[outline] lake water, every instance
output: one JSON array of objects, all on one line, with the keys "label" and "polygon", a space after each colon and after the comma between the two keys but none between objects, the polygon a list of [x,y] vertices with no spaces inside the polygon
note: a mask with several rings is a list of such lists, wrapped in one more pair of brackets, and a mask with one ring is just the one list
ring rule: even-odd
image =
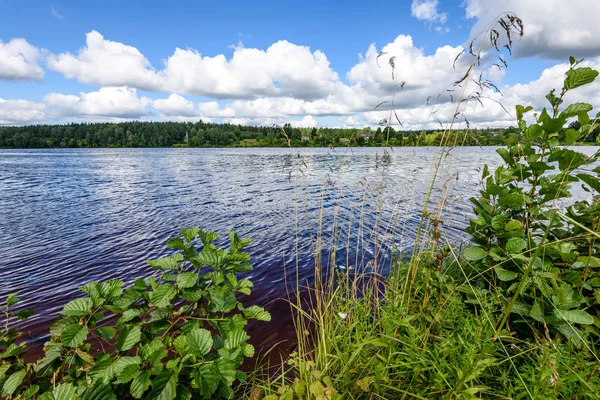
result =
[{"label": "lake water", "polygon": [[[65,303],[83,294],[76,289],[90,280],[122,279],[127,282],[155,273],[144,260],[170,254],[164,243],[182,227],[197,226],[226,235],[228,230],[235,229],[241,237],[250,237],[253,241],[249,249],[255,270],[250,274],[256,289],[248,300],[264,304],[274,315],[273,322],[252,328],[254,343],[279,341],[290,336],[289,307],[280,299],[287,298],[286,285],[295,280],[297,263],[301,281],[313,278],[313,248],[317,232],[323,232],[324,249],[336,251],[334,263],[338,269],[366,265],[374,256],[377,242],[379,264],[385,269],[392,247],[404,251],[409,250],[415,236],[434,162],[439,159],[438,148],[398,148],[385,152],[380,148],[342,149],[106,149],[0,150],[0,305],[10,293],[17,292],[24,301],[21,307],[34,308],[37,313],[22,326],[33,340],[43,341],[48,325]],[[462,147],[446,154],[430,204],[432,211],[441,197],[448,199],[441,216],[444,239],[459,241],[472,209],[467,198],[476,194],[483,164],[497,165],[502,161],[492,148]],[[581,150],[590,155],[595,149],[587,147]]]}]

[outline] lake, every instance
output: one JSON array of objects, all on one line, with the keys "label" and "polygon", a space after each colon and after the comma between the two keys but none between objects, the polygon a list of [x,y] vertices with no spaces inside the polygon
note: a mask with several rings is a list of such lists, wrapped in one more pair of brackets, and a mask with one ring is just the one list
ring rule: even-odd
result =
[{"label": "lake", "polygon": [[[249,249],[255,270],[248,275],[256,285],[250,300],[265,305],[274,315],[273,321],[250,331],[255,343],[276,341],[290,336],[289,308],[282,300],[295,280],[297,263],[301,280],[310,282],[314,272],[313,249],[317,232],[322,231],[326,254],[336,253],[332,263],[336,268],[349,269],[370,263],[377,249],[379,263],[384,271],[392,250],[409,251],[415,237],[432,169],[439,156],[437,148],[396,148],[385,153],[383,148],[330,149],[104,149],[0,150],[0,304],[9,293],[18,292],[23,301],[21,308],[35,308],[36,314],[22,326],[35,341],[42,342],[49,323],[67,301],[84,294],[76,289],[90,280],[122,279],[127,282],[155,273],[144,260],[170,254],[164,243],[182,227],[196,226],[219,232],[225,239],[230,228],[253,241]],[[454,149],[443,156],[444,161],[429,204],[430,210],[434,210],[442,197],[447,202],[441,215],[443,239],[457,242],[465,238],[463,230],[472,211],[467,198],[477,194],[483,163],[488,163],[491,169],[502,161],[493,148],[464,147]],[[591,155],[595,149],[585,146],[581,151]]]}]

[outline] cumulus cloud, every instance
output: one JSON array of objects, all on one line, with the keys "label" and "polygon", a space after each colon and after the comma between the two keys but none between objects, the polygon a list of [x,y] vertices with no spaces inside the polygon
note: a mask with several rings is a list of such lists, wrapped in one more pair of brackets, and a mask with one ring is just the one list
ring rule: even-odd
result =
[{"label": "cumulus cloud", "polygon": [[0,125],[19,125],[26,124],[43,123],[47,121],[46,107],[44,103],[39,103],[23,100],[5,100],[0,98]]},{"label": "cumulus cloud", "polygon": [[182,96],[176,94],[172,94],[166,99],[159,99],[152,102],[152,107],[161,113],[166,116],[182,116],[191,117],[199,114],[195,108],[194,103],[186,99]]},{"label": "cumulus cloud", "polygon": [[73,117],[82,116],[104,117],[115,118],[126,118],[135,119],[149,114],[148,107],[152,102],[148,97],[138,97],[136,89],[124,87],[106,87],[94,92],[82,93],[79,96],[54,93],[49,94],[44,99],[45,103],[60,115]]},{"label": "cumulus cloud", "polygon": [[31,45],[24,39],[14,39],[7,43],[0,42],[0,79],[19,81],[41,81],[44,76],[44,71],[38,63],[40,58],[40,51],[35,47]]},{"label": "cumulus cloud", "polygon": [[445,23],[447,19],[447,13],[440,13],[438,10],[438,0],[413,0],[411,6],[411,10],[412,16],[420,20],[429,22],[433,23],[434,22]]},{"label": "cumulus cloud", "polygon": [[294,120],[290,123],[292,127],[305,128],[310,128],[317,127],[318,123],[316,119],[312,116],[308,115],[306,116],[300,120]]},{"label": "cumulus cloud", "polygon": [[108,40],[95,30],[86,35],[86,45],[76,54],[69,53],[53,54],[48,57],[48,67],[71,79],[75,79],[83,83],[104,86],[127,86],[145,90],[207,96],[215,98],[255,98],[261,96],[293,96],[297,98],[310,99],[322,97],[329,93],[339,78],[336,72],[331,69],[325,54],[318,50],[313,52],[309,47],[296,45],[287,41],[278,41],[265,50],[237,46],[232,57],[228,59],[222,54],[212,57],[203,55],[195,49],[177,49],[166,61],[163,70],[155,70],[147,58],[136,48],[122,43]]},{"label": "cumulus cloud", "polygon": [[465,0],[466,17],[477,20],[472,29],[473,37],[485,31],[496,17],[507,10],[515,13],[524,23],[525,35],[515,45],[513,52],[516,57],[530,57],[534,56],[551,59],[566,60],[569,56],[582,57],[591,57],[600,55],[600,36],[598,32],[598,15],[600,15],[600,1],[527,0],[529,1],[513,0],[498,1],[494,0]]}]

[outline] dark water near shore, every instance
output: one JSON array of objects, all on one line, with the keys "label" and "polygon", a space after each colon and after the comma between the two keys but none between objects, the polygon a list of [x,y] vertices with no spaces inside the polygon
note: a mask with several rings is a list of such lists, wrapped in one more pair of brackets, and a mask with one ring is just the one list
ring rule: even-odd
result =
[{"label": "dark water near shore", "polygon": [[[91,280],[123,279],[127,283],[155,272],[145,264],[145,260],[168,254],[165,244],[180,228],[197,225],[206,230],[214,230],[226,237],[228,229],[235,229],[241,237],[250,237],[253,241],[249,249],[255,269],[250,275],[256,288],[249,300],[267,305],[274,317],[270,324],[262,324],[251,332],[255,343],[280,341],[291,335],[289,308],[281,299],[286,297],[286,281],[295,281],[297,262],[300,279],[310,281],[313,275],[312,245],[321,220],[325,249],[335,249],[335,265],[341,268],[363,265],[373,258],[376,238],[380,262],[384,269],[392,247],[407,251],[414,239],[434,161],[438,159],[437,148],[397,148],[385,155],[383,149],[142,149],[0,150],[0,305],[10,293],[19,292],[23,307],[34,308],[37,313],[22,326],[32,339],[42,342],[49,323],[66,302],[81,295],[77,288]],[[481,166],[485,163],[495,166],[502,161],[492,148],[456,148],[446,156],[430,205],[433,210],[448,184],[448,195],[442,218],[444,238],[459,242],[471,211],[467,198],[477,193]],[[583,153],[592,154],[594,148],[582,148]]]}]

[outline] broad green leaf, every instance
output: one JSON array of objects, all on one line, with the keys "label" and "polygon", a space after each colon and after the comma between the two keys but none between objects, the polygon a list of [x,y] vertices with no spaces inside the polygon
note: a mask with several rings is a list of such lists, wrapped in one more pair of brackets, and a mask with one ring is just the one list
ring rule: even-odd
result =
[{"label": "broad green leaf", "polygon": [[34,314],[34,310],[29,309],[27,310],[23,310],[16,312],[10,314],[11,317],[15,317],[19,319],[20,320],[25,320]]},{"label": "broad green leaf", "polygon": [[89,374],[95,383],[101,382],[102,383],[108,384],[116,374],[116,363],[109,354],[102,354],[98,356],[98,357],[94,366],[89,370]]},{"label": "broad green leaf", "polygon": [[160,284],[149,294],[149,298],[151,303],[155,306],[159,308],[163,308],[169,305],[171,300],[175,297],[175,291],[172,285],[168,284]]},{"label": "broad green leaf", "polygon": [[477,247],[470,247],[465,250],[464,255],[465,259],[469,261],[477,261],[481,260],[485,258],[487,254],[486,251],[481,248]]},{"label": "broad green leaf", "polygon": [[521,222],[516,220],[511,220],[507,222],[504,228],[507,231],[511,231],[516,230],[521,228],[522,226]]},{"label": "broad green leaf", "polygon": [[521,120],[522,119],[524,114],[533,109],[532,106],[529,106],[525,107],[521,105],[516,105],[516,108],[517,120]]},{"label": "broad green leaf", "polygon": [[542,129],[540,125],[536,124],[531,124],[526,130],[524,135],[524,139],[527,141],[531,141],[536,139],[541,135],[542,131]]},{"label": "broad green leaf", "polygon": [[117,399],[112,389],[112,386],[108,384],[98,384],[86,389],[83,393],[79,398],[81,400],[115,400]]},{"label": "broad green leaf", "polygon": [[564,82],[565,89],[570,90],[592,82],[593,82],[598,75],[598,71],[593,70],[592,68],[587,67],[583,67],[567,71],[567,77]]},{"label": "broad green leaf", "polygon": [[233,350],[237,348],[242,344],[246,342],[249,338],[245,331],[241,330],[237,330],[229,333],[225,338],[224,343],[224,348],[228,350]]},{"label": "broad green leaf", "polygon": [[226,253],[224,250],[216,249],[204,248],[202,252],[197,255],[194,259],[201,264],[204,265],[210,266],[214,268],[218,267],[225,261]]},{"label": "broad green leaf", "polygon": [[195,378],[195,382],[199,389],[200,393],[203,398],[208,399],[213,398],[213,395],[217,389],[221,380],[220,372],[217,366],[214,362],[210,362],[205,364],[200,365],[196,370]]},{"label": "broad green leaf", "polygon": [[130,394],[135,398],[140,399],[150,386],[151,382],[150,376],[150,371],[143,371],[131,382],[130,389]]},{"label": "broad green leaf", "polygon": [[198,227],[193,227],[189,228],[181,228],[180,231],[183,236],[188,242],[192,242],[201,231],[202,230]]},{"label": "broad green leaf", "polygon": [[535,301],[531,309],[530,314],[531,318],[539,322],[545,322],[545,317],[542,311],[541,305],[536,301]]},{"label": "broad green leaf", "polygon": [[254,305],[254,306],[249,307],[244,309],[243,312],[246,318],[251,319],[256,319],[260,321],[271,321],[271,315],[262,307]]},{"label": "broad green leaf", "polygon": [[513,280],[517,277],[517,273],[504,269],[498,266],[497,265],[494,269],[499,280],[504,281],[509,281]]},{"label": "broad green leaf", "polygon": [[66,304],[61,312],[61,314],[68,316],[81,317],[89,313],[93,307],[93,303],[91,298],[79,298],[74,300],[73,300]]},{"label": "broad green leaf", "polygon": [[88,328],[84,326],[77,324],[72,324],[66,327],[65,327],[61,334],[61,343],[67,347],[76,347],[80,346],[84,342],[88,335]]},{"label": "broad green leaf", "polygon": [[199,328],[195,328],[186,335],[187,339],[187,344],[193,354],[200,356],[204,356],[211,350],[213,343],[212,335],[208,330]]},{"label": "broad green leaf", "polygon": [[177,276],[177,280],[176,280],[178,288],[189,288],[193,286],[197,283],[198,277],[198,273],[192,272],[185,272],[187,273],[182,273]]},{"label": "broad green leaf", "polygon": [[251,293],[251,289],[255,286],[254,285],[250,280],[246,279],[243,279],[237,282],[237,291],[238,291],[244,294],[248,295]]},{"label": "broad green leaf", "polygon": [[568,147],[569,146],[576,142],[582,134],[580,132],[573,129],[567,129],[565,133],[565,143]]},{"label": "broad green leaf", "polygon": [[519,254],[523,252],[526,248],[527,247],[527,243],[524,239],[515,237],[514,238],[510,238],[507,242],[506,247],[506,251],[510,254]]},{"label": "broad green leaf", "polygon": [[116,333],[116,332],[115,328],[108,326],[104,327],[101,327],[96,330],[96,333],[101,337],[107,340],[111,340],[115,337]]},{"label": "broad green leaf", "polygon": [[[130,307],[140,299],[143,295],[146,289],[146,285],[144,284],[142,289],[130,288],[126,289],[124,293],[117,299],[113,301],[114,306],[122,309],[126,309]],[[137,286],[140,281],[136,281],[136,286]]]},{"label": "broad green leaf", "polygon": [[167,241],[167,247],[173,249],[185,250],[187,247],[184,242],[180,237],[174,237],[176,238],[172,238]]},{"label": "broad green leaf", "polygon": [[12,343],[7,347],[6,348],[4,352],[0,354],[0,359],[4,359],[17,356],[26,348],[26,344],[24,343],[17,345],[16,343]]},{"label": "broad green leaf", "polygon": [[177,388],[177,395],[175,399],[176,400],[190,400],[192,399],[192,395],[188,388],[186,386],[182,385],[178,385]]},{"label": "broad green leaf", "polygon": [[103,298],[109,298],[121,296],[123,292],[122,288],[123,284],[123,281],[115,279],[116,280],[111,280],[100,283],[100,293]]},{"label": "broad green leaf", "polygon": [[120,384],[127,383],[131,381],[137,377],[139,373],[139,365],[135,364],[125,366],[120,372],[118,372],[116,384]]},{"label": "broad green leaf", "polygon": [[69,383],[63,383],[55,387],[52,393],[54,397],[54,400],[72,400],[76,398],[76,388],[73,384]]},{"label": "broad green leaf", "polygon": [[176,396],[176,390],[178,378],[176,374],[172,374],[174,375],[164,377],[160,377],[153,380],[152,385],[152,389],[148,396],[148,400],[174,400]]},{"label": "broad green leaf", "polygon": [[255,352],[255,347],[250,344],[245,344],[242,349],[242,350],[244,356],[249,358],[254,356]]},{"label": "broad green leaf", "polygon": [[26,375],[26,370],[19,370],[19,371],[12,373],[7,379],[4,383],[3,390],[5,394],[12,395],[17,390],[23,381],[23,380]]},{"label": "broad green leaf", "polygon": [[577,103],[570,104],[562,113],[566,118],[568,118],[576,116],[580,113],[582,112],[586,112],[586,113],[592,110],[593,106],[590,104],[581,102],[577,102]]},{"label": "broad green leaf", "polygon": [[175,270],[179,269],[179,263],[172,257],[164,257],[159,259],[153,260],[147,260],[146,262],[152,267],[161,270]]},{"label": "broad green leaf", "polygon": [[584,325],[589,325],[593,324],[594,320],[593,316],[585,311],[581,310],[561,310],[557,308],[553,311],[555,316],[561,319],[572,323],[576,323]]},{"label": "broad green leaf", "polygon": [[24,391],[22,395],[23,399],[28,399],[32,397],[37,394],[40,388],[39,385],[34,385],[30,386]]},{"label": "broad green leaf", "polygon": [[213,232],[208,232],[200,230],[198,234],[204,246],[208,246],[210,244],[215,240],[219,239],[220,237],[219,233]]},{"label": "broad green leaf", "polygon": [[588,185],[594,190],[598,193],[600,193],[600,179],[594,176],[587,174],[577,174],[576,176]]},{"label": "broad green leaf", "polygon": [[136,326],[128,326],[123,328],[117,337],[116,348],[119,351],[126,351],[134,347],[141,339],[142,334],[139,326],[135,325]]},{"label": "broad green leaf", "polygon": [[130,309],[129,309],[124,312],[119,320],[120,323],[123,323],[128,322],[139,316],[142,312],[142,309],[136,308],[132,308]]}]

